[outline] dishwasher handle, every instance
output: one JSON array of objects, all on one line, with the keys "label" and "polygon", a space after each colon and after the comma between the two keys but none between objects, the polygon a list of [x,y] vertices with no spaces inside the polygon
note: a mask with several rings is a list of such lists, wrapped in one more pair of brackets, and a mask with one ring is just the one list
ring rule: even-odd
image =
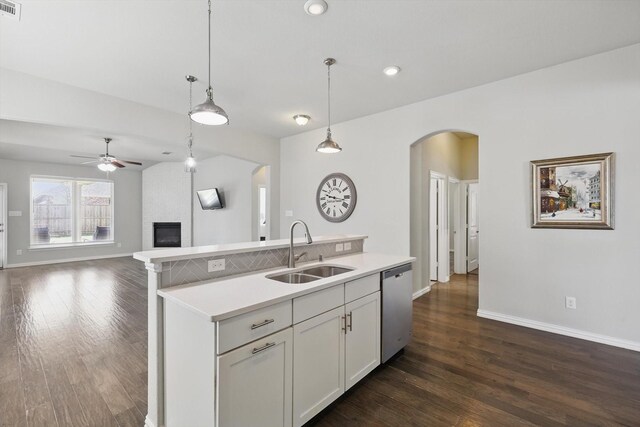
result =
[{"label": "dishwasher handle", "polygon": [[396,278],[398,279],[402,277],[406,272],[411,271],[411,267],[413,266],[409,263],[383,272],[383,279]]}]

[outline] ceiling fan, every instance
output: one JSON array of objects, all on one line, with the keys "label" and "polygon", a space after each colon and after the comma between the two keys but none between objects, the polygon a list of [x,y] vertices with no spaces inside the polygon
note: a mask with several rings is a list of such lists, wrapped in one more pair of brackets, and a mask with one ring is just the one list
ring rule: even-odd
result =
[{"label": "ceiling fan", "polygon": [[79,158],[95,159],[87,162],[80,163],[83,164],[88,164],[97,163],[98,168],[103,171],[108,172],[114,171],[118,168],[123,168],[126,166],[123,163],[142,166],[141,162],[119,159],[114,156],[109,154],[109,144],[112,139],[110,138],[104,138],[106,145],[106,153],[98,156],[97,161],[94,157],[75,155],[70,155],[70,157]]}]

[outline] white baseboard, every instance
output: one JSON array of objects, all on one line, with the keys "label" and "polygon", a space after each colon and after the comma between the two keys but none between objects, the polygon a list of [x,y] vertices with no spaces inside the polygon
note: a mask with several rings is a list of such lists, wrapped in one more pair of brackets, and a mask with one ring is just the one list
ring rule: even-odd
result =
[{"label": "white baseboard", "polygon": [[640,351],[640,343],[613,337],[593,333],[557,325],[537,321],[518,317],[479,309],[476,316],[480,317],[517,325],[576,338],[608,345],[636,351]]},{"label": "white baseboard", "polygon": [[151,420],[150,421],[148,414],[145,418],[145,422],[144,427],[155,427],[155,426]]},{"label": "white baseboard", "polygon": [[429,285],[422,289],[414,293],[412,299],[414,300],[427,293],[430,292],[431,288],[431,287],[430,283]]},{"label": "white baseboard", "polygon": [[53,264],[93,260],[113,258],[124,257],[133,255],[133,253],[123,253],[121,254],[113,254],[109,255],[93,256],[72,258],[51,260],[45,261],[41,261],[21,263],[7,264],[4,268],[15,268],[32,266]]}]

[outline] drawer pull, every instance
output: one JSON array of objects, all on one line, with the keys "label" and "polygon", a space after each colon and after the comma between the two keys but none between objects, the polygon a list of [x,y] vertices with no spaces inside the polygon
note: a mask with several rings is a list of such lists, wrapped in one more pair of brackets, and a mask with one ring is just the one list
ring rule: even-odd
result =
[{"label": "drawer pull", "polygon": [[274,319],[267,319],[262,322],[257,324],[252,324],[251,327],[252,330],[256,329],[274,322]]},{"label": "drawer pull", "polygon": [[347,316],[349,321],[348,323],[348,327],[349,331],[352,331],[352,312],[350,312],[345,316]]},{"label": "drawer pull", "polygon": [[266,350],[270,348],[275,346],[277,344],[274,342],[270,342],[272,343],[268,343],[263,346],[255,348],[252,350],[252,354],[255,354]]}]

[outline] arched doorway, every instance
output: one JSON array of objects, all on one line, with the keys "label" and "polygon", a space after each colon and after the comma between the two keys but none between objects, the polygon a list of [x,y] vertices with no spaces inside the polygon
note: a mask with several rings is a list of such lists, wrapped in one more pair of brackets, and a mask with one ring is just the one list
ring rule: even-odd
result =
[{"label": "arched doorway", "polygon": [[433,282],[446,283],[453,274],[465,274],[469,271],[476,270],[479,264],[479,232],[478,207],[479,199],[478,152],[479,136],[473,133],[457,130],[443,130],[426,135],[411,145],[410,176],[410,242],[411,254],[417,258],[414,273],[414,295],[419,296],[429,291]]}]

